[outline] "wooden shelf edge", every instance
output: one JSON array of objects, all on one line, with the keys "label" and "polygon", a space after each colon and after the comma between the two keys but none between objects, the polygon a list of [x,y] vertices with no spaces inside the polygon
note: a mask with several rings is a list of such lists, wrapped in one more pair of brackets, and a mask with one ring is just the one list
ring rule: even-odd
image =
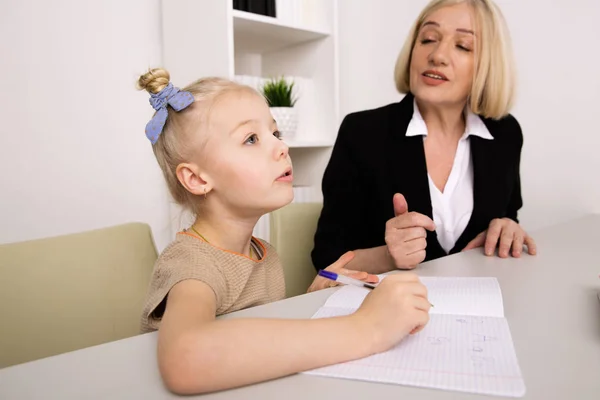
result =
[{"label": "wooden shelf edge", "polygon": [[293,24],[289,24],[281,21],[276,18],[268,16],[261,15],[239,10],[233,10],[234,22],[236,18],[237,19],[265,24],[304,32],[309,33],[316,35],[325,37],[331,35],[331,33],[326,31],[297,25]]}]

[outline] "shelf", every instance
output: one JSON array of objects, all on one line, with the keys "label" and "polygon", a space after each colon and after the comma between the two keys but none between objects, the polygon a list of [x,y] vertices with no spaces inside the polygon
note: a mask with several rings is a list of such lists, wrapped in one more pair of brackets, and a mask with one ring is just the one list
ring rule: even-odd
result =
[{"label": "shelf", "polygon": [[256,14],[238,10],[233,10],[234,41],[237,52],[256,53],[261,54],[275,51],[302,43],[322,38],[328,37],[331,33],[327,32],[283,23],[275,18]]},{"label": "shelf", "polygon": [[299,141],[291,140],[286,140],[283,137],[283,141],[287,144],[289,148],[318,148],[333,147],[334,143],[332,140],[297,140]]}]

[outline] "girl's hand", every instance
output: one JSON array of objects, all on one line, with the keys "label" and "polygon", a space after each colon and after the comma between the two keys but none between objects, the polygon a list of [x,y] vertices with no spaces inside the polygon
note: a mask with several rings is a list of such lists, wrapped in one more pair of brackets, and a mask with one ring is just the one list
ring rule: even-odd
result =
[{"label": "girl's hand", "polygon": [[[344,268],[354,257],[354,253],[350,251],[341,256],[336,262],[325,268],[325,270],[350,277],[356,279],[371,283],[379,283],[379,278],[375,275],[369,274],[366,272],[349,270]],[[339,285],[337,282],[318,276],[317,275],[308,289],[307,293],[332,287]]]},{"label": "girl's hand", "polygon": [[375,353],[388,350],[402,340],[406,335],[416,333],[423,329],[429,320],[429,311],[431,306],[427,298],[427,289],[420,281],[417,275],[411,272],[404,272],[390,275],[383,279],[379,285],[368,294],[360,307],[352,316],[359,318],[359,327],[368,328],[366,340],[374,340],[372,349]]}]

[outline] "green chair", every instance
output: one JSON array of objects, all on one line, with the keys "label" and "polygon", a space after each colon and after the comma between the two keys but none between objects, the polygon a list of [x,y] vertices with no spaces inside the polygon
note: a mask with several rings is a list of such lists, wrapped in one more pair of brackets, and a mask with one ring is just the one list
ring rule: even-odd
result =
[{"label": "green chair", "polygon": [[141,223],[132,223],[80,233],[17,243],[0,245],[0,313],[1,317],[0,340],[0,368],[133,336],[139,333],[140,316],[157,253],[149,226]]},{"label": "green chair", "polygon": [[270,243],[276,248],[282,263],[284,271],[287,297],[297,296],[305,293],[316,275],[316,271],[312,263],[310,255],[314,244],[314,236],[322,207],[322,203],[292,203],[270,214]]}]

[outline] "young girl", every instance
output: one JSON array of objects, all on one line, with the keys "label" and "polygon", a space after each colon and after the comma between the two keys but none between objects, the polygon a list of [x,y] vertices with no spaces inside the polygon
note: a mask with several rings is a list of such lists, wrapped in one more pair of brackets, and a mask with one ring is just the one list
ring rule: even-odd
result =
[{"label": "young girl", "polygon": [[[168,389],[179,394],[195,394],[240,386],[363,357],[389,349],[408,334],[417,332],[427,323],[429,306],[425,288],[411,272],[389,276],[369,294],[360,308],[350,316],[310,320],[248,319],[214,320],[219,315],[281,299],[285,294],[283,274],[275,249],[266,242],[252,237],[253,228],[261,216],[290,203],[293,197],[292,184],[293,172],[287,146],[280,139],[276,124],[264,99],[253,89],[219,78],[200,79],[180,91],[170,83],[168,71],[155,68],[139,78],[138,86],[151,94],[150,102],[156,111],[145,130],[174,199],[197,215],[194,225],[179,234],[160,256],[156,263],[142,317],[142,332],[158,330],[158,362],[161,375]],[[347,253],[327,269],[339,272],[352,259],[353,253]],[[369,280],[365,273],[352,276]]]}]

